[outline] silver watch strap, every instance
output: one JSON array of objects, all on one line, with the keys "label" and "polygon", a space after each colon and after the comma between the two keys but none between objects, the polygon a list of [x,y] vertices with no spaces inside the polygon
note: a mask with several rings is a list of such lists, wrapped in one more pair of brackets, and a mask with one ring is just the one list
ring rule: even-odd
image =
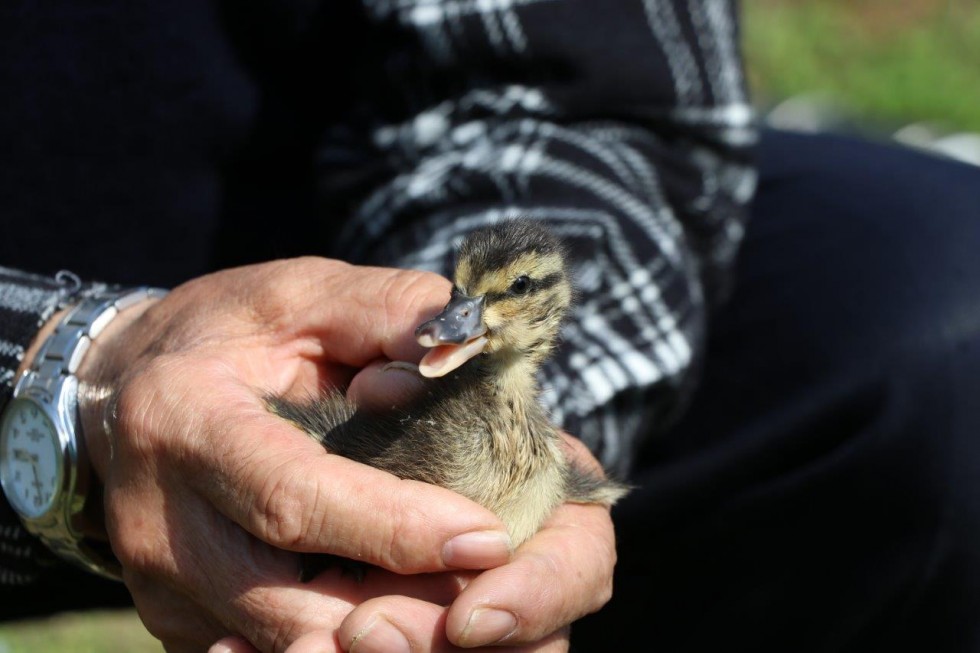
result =
[{"label": "silver watch strap", "polygon": [[[166,290],[143,287],[132,290],[112,292],[105,291],[85,297],[68,312],[39,350],[30,367],[36,378],[50,391],[62,378],[75,374],[92,343],[119,313],[147,299],[166,295]],[[107,578],[121,580],[121,570],[108,545],[86,538],[73,528],[71,512],[80,509],[84,504],[91,487],[89,463],[85,451],[80,425],[76,422],[75,429],[76,469],[69,492],[74,496],[65,506],[64,522],[42,529],[41,536],[46,546],[59,557]]]},{"label": "silver watch strap", "polygon": [[38,371],[43,378],[56,378],[60,375],[75,373],[92,343],[112,320],[122,311],[152,297],[161,297],[167,294],[165,290],[146,287],[142,287],[122,293],[100,293],[87,297],[70,310],[39,350],[32,364],[31,369]]}]

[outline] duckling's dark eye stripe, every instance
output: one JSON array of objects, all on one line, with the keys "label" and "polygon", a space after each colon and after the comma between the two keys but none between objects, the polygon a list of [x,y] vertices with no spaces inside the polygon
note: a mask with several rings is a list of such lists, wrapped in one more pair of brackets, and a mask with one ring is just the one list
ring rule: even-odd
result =
[{"label": "duckling's dark eye stripe", "polygon": [[490,292],[485,294],[486,302],[494,302],[505,298],[510,296],[510,293],[506,292]]},{"label": "duckling's dark eye stripe", "polygon": [[[529,286],[527,291],[521,295],[527,295],[546,290],[556,285],[562,280],[563,275],[557,272],[547,275],[540,279],[529,279]],[[485,296],[488,303],[509,297],[512,297],[516,294],[509,290],[502,292],[488,292]]]},{"label": "duckling's dark eye stripe", "polygon": [[552,287],[559,283],[563,276],[561,272],[556,272],[547,275],[540,279],[531,279],[531,291],[537,291],[544,290]]},{"label": "duckling's dark eye stripe", "polygon": [[[539,279],[530,278],[528,289],[523,295],[535,293],[548,289],[556,285],[562,280],[563,276],[561,272],[556,272]],[[504,292],[488,292],[485,296],[487,301],[491,302],[502,299],[506,297],[511,297],[515,294],[509,290]]]}]

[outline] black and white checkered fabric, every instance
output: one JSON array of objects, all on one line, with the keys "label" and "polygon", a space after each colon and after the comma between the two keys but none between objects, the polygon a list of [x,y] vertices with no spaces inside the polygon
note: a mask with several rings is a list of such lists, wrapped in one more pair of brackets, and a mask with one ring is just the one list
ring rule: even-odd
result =
[{"label": "black and white checkered fabric", "polygon": [[[748,152],[756,139],[737,44],[737,23],[733,1],[715,0],[348,0],[358,17],[351,33],[350,75],[359,96],[347,120],[338,120],[320,148],[326,206],[331,215],[351,215],[331,244],[331,255],[357,262],[450,271],[454,247],[470,230],[516,215],[546,222],[570,245],[579,296],[573,314],[564,327],[562,347],[541,373],[545,403],[557,422],[583,439],[612,471],[625,474],[640,437],[657,429],[682,405],[702,351],[708,310],[721,296],[742,235],[745,209],[756,183]],[[15,371],[38,326],[64,297],[64,288],[53,281],[0,269],[0,407],[8,400]],[[8,506],[0,499],[0,584],[25,583],[35,577],[32,550]]]},{"label": "black and white checkered fabric", "polygon": [[[405,89],[394,102],[401,115],[376,119],[367,148],[387,161],[389,174],[358,199],[356,213],[335,242],[334,253],[357,261],[451,272],[453,248],[470,230],[517,215],[547,222],[572,247],[579,300],[563,331],[563,347],[541,373],[547,407],[558,422],[584,439],[610,469],[625,474],[639,434],[665,421],[680,404],[702,347],[707,307],[723,293],[726,276],[742,236],[745,206],[754,191],[755,177],[746,152],[756,140],[737,45],[736,17],[731,3],[719,0],[365,0],[373,28],[389,36],[388,67],[412,84],[389,83],[388,88]],[[349,147],[348,137],[325,145],[325,160],[341,159],[331,149]]]}]

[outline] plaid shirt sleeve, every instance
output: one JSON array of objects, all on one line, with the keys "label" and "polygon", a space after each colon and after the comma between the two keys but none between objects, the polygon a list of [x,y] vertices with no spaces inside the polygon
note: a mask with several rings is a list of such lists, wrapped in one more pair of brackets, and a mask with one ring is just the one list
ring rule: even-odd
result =
[{"label": "plaid shirt sleeve", "polygon": [[[330,134],[322,147],[325,187],[355,209],[333,243],[333,255],[364,263],[391,264],[450,273],[454,246],[471,230],[507,217],[522,216],[547,222],[571,247],[579,299],[562,332],[563,346],[541,372],[545,404],[558,423],[584,440],[611,471],[625,475],[641,438],[663,427],[685,402],[703,350],[707,312],[723,296],[756,180],[749,153],[756,137],[738,49],[735,6],[723,0],[362,0],[370,56],[351,56],[352,76],[361,80],[365,98],[349,125]],[[351,174],[351,160],[362,162],[360,174]]]}]

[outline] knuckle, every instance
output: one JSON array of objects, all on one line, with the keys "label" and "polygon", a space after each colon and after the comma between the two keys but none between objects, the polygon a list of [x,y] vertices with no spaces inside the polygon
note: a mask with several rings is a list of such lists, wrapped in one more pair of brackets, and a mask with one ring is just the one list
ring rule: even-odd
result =
[{"label": "knuckle", "polygon": [[586,595],[591,598],[585,607],[585,614],[590,614],[599,610],[611,600],[613,593],[613,575],[615,556],[615,551],[602,556],[590,575],[585,577],[591,586],[591,591]]},{"label": "knuckle", "polygon": [[309,297],[323,292],[324,282],[348,265],[341,262],[312,256],[306,256],[288,260],[272,262],[253,268],[254,275],[247,284],[247,294],[241,298],[248,311],[248,318],[255,324],[263,325],[272,332],[288,332],[296,321],[296,299]]},{"label": "knuckle", "polygon": [[277,651],[285,651],[290,644],[303,634],[304,628],[302,619],[287,618],[274,627],[272,633],[272,650]]},{"label": "knuckle", "polygon": [[400,501],[396,509],[377,514],[372,526],[375,537],[371,538],[378,550],[372,552],[373,556],[380,561],[381,565],[398,573],[417,573],[428,570],[436,562],[422,558],[418,553],[430,550],[428,538],[433,530],[419,527],[425,520],[424,512],[414,502]]},{"label": "knuckle", "polygon": [[305,504],[303,497],[319,497],[318,485],[300,470],[291,470],[287,472],[269,473],[256,497],[256,504],[253,512],[257,534],[260,538],[273,545],[290,550],[299,550],[307,540],[310,529],[304,508]]},{"label": "knuckle", "polygon": [[596,595],[596,599],[593,611],[597,611],[607,604],[612,598],[614,590],[614,572],[617,559],[616,547],[614,542],[606,542],[605,553],[602,559],[607,563],[599,569],[601,578],[599,590]]},{"label": "knuckle", "polygon": [[406,538],[410,538],[414,535],[408,527],[408,519],[403,510],[398,510],[392,515],[387,527],[380,531],[381,535],[378,539],[378,545],[381,550],[377,553],[387,567],[394,570],[405,570],[411,568],[411,561],[408,556],[408,548],[403,546],[406,542]]},{"label": "knuckle", "polygon": [[597,589],[592,602],[589,608],[589,613],[592,613],[596,612],[606,605],[612,598],[613,594],[613,580],[611,576]]},{"label": "knuckle", "polygon": [[591,599],[586,606],[586,613],[592,613],[598,611],[612,599],[614,570],[617,556],[614,539],[601,534],[584,531],[592,536],[592,547],[597,554],[591,558],[594,562],[589,573],[583,575],[583,580],[591,586],[591,590],[588,595]]},{"label": "knuckle", "polygon": [[394,270],[386,281],[381,292],[382,304],[390,308],[422,305],[432,296],[428,293],[435,291],[440,292],[449,287],[449,281],[435,273],[416,270]]},{"label": "knuckle", "polygon": [[577,616],[575,603],[580,600],[578,593],[570,593],[568,585],[569,568],[562,561],[560,553],[540,551],[528,554],[530,566],[526,567],[524,578],[533,580],[528,586],[526,592],[517,597],[517,612],[522,615],[522,631],[525,637],[537,637],[552,632],[557,626],[567,623]]}]

